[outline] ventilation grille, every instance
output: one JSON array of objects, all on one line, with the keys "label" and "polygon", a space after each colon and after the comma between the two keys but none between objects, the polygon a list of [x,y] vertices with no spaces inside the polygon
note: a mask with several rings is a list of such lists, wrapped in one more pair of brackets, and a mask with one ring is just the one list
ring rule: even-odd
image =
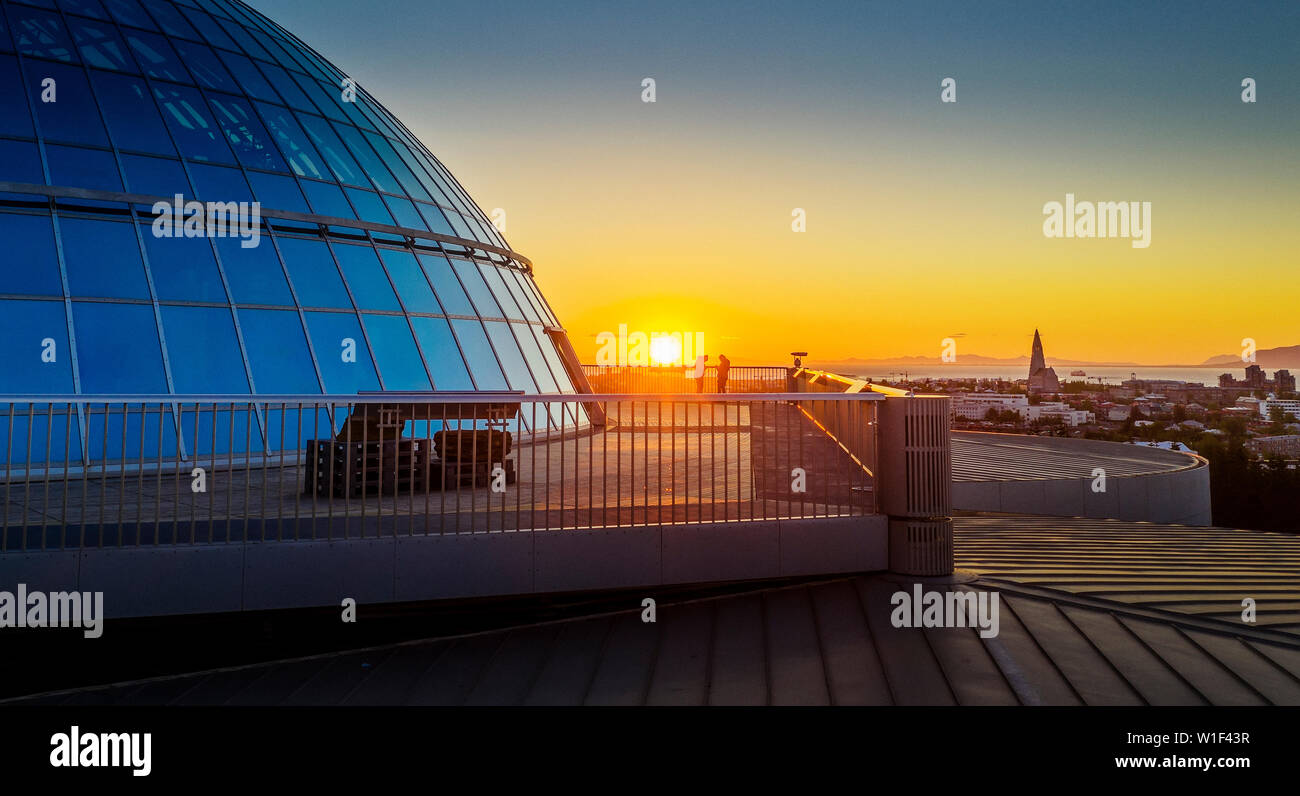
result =
[{"label": "ventilation grille", "polygon": [[952,574],[953,568],[953,534],[951,518],[944,517],[935,519],[890,519],[889,566],[891,571],[902,574],[922,576],[940,576]]},{"label": "ventilation grille", "polygon": [[905,503],[900,514],[911,517],[942,517],[950,514],[951,470],[951,455],[949,401],[945,399],[914,399],[905,399],[902,413],[903,435],[902,463],[905,469]]}]

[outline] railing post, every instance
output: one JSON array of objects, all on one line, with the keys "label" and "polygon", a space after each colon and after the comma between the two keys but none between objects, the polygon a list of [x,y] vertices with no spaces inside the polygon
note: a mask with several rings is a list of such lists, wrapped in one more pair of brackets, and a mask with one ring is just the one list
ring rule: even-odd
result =
[{"label": "railing post", "polygon": [[880,408],[879,488],[881,509],[889,518],[889,570],[902,574],[922,576],[950,575],[953,570],[953,539],[951,514],[951,472],[950,399],[945,396],[888,395]]}]

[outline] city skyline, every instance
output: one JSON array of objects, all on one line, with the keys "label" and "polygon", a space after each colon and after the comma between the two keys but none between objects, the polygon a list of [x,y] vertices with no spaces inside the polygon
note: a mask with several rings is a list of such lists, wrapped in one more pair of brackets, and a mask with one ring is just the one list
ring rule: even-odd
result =
[{"label": "city skyline", "polygon": [[[1083,360],[1192,364],[1233,350],[1248,336],[1264,348],[1300,343],[1300,330],[1282,313],[1259,313],[1250,301],[1224,301],[1225,289],[1267,286],[1272,300],[1285,305],[1300,298],[1289,264],[1300,238],[1288,192],[1300,171],[1293,142],[1300,117],[1300,71],[1287,46],[1300,28],[1298,10],[1277,3],[1219,9],[1171,4],[1098,4],[1085,16],[1066,8],[1040,8],[1027,15],[1010,3],[967,9],[947,2],[887,9],[828,2],[793,15],[779,6],[696,8],[670,3],[628,14],[599,6],[447,3],[396,31],[387,23],[411,4],[382,0],[368,14],[338,26],[341,4],[267,0],[255,4],[307,38],[396,110],[445,160],[486,212],[505,210],[510,245],[535,261],[538,279],[584,360],[595,355],[597,334],[619,328],[693,330],[737,361],[774,361],[799,348],[826,360],[939,353],[942,340],[962,331],[961,349],[1004,358],[1027,351],[1032,327],[1052,325],[1057,350]],[[1137,250],[1126,240],[1056,240],[1042,235],[1043,205],[1071,193],[1082,199],[1152,202],[1151,245]],[[466,59],[458,48],[429,47],[447,29],[475,41],[532,41],[534,48],[498,48],[490,58]],[[518,124],[464,125],[459,120],[493,106],[509,107]],[[809,311],[833,294],[863,312]],[[940,80],[955,78],[957,103],[940,103]],[[1244,77],[1257,81],[1258,102],[1240,102]],[[640,101],[644,77],[657,80],[657,102]],[[807,232],[790,231],[794,208],[806,210]],[[1257,25],[1257,11],[1271,10],[1271,25]]]}]

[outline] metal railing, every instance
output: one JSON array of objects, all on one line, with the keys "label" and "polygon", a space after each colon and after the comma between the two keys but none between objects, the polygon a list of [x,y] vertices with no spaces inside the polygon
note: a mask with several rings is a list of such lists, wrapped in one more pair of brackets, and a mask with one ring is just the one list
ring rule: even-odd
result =
[{"label": "metal railing", "polygon": [[[715,394],[721,392],[716,365],[705,367],[702,379],[693,378],[693,370],[683,367],[639,366],[616,366],[583,364],[582,368],[594,392],[615,393],[663,394],[690,394],[694,393]],[[730,366],[724,392],[738,394],[786,392],[788,388],[789,369],[778,366]]]},{"label": "metal railing", "polygon": [[[877,395],[703,395],[430,393],[345,396],[0,396],[0,497],[4,502],[0,551],[370,538],[400,534],[446,534],[843,516],[877,513],[876,467]],[[835,433],[827,433],[826,418],[835,418]]]}]

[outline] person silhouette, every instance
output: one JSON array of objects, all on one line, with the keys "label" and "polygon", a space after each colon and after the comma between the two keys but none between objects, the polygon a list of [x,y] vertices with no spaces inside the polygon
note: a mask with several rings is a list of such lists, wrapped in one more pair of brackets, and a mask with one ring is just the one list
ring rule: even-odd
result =
[{"label": "person silhouette", "polygon": [[717,375],[718,393],[727,393],[727,383],[730,364],[730,360],[723,354],[719,354],[719,363],[717,369]]}]

